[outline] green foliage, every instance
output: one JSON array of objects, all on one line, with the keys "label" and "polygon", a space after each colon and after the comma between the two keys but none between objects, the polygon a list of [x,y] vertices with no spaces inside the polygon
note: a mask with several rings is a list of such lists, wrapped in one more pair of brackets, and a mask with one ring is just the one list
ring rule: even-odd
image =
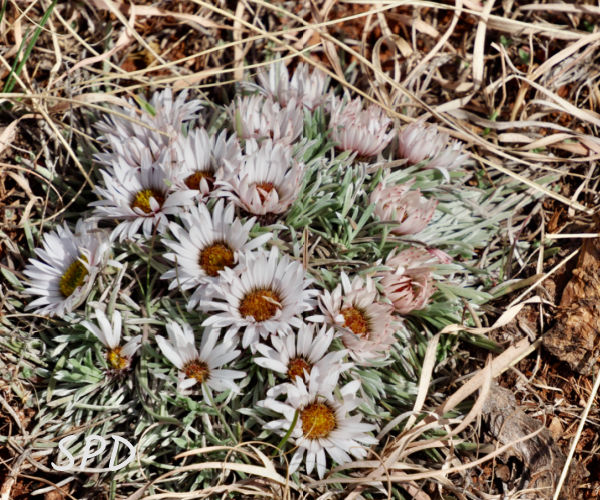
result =
[{"label": "green foliage", "polygon": [[[307,166],[299,196],[284,217],[269,225],[257,221],[251,236],[273,232],[272,243],[300,260],[306,250],[308,270],[318,287],[331,290],[339,283],[341,272],[371,277],[386,270],[385,261],[391,253],[416,246],[444,250],[453,261],[433,267],[437,289],[428,306],[401,319],[396,334],[397,339],[386,360],[350,369],[342,375],[343,382],[360,379],[363,402],[359,408],[367,420],[382,426],[413,408],[427,344],[433,335],[450,324],[474,325],[472,314],[480,314],[482,306],[503,291],[490,289],[493,282],[501,281],[512,252],[528,250],[525,243],[507,244],[506,228],[514,213],[540,196],[516,182],[481,172],[471,176],[467,171],[452,171],[449,183],[438,170],[425,169],[423,165],[392,167],[384,160],[374,166],[359,160],[352,153],[335,150],[322,109],[305,115],[304,140],[296,150]],[[100,480],[111,480],[113,485],[143,483],[180,465],[173,457],[186,450],[209,446],[236,446],[245,441],[264,442],[265,454],[278,450],[280,459],[290,454],[289,434],[283,438],[265,430],[263,425],[279,416],[258,404],[279,381],[275,374],[253,363],[250,349],[231,366],[246,373],[239,396],[221,392],[206,402],[199,391],[184,395],[177,391],[177,371],[156,347],[155,335],[165,335],[165,325],[173,319],[191,324],[199,342],[206,313],[185,310],[190,291],[169,290],[160,275],[173,265],[163,257],[164,247],[158,236],[138,244],[115,244],[111,265],[104,271],[83,310],[39,327],[36,332],[15,334],[0,339],[0,344],[26,365],[21,374],[34,374],[44,381],[37,403],[34,452],[57,447],[58,437],[78,432],[103,435],[120,434],[137,444],[139,461],[115,472],[100,474]],[[425,230],[416,235],[400,236],[392,232],[393,223],[378,220],[369,196],[382,181],[392,185],[415,180],[413,188],[439,201],[434,218]],[[119,310],[124,316],[125,336],[143,335],[142,349],[130,371],[118,374],[110,370],[104,348],[79,322],[99,303],[105,304],[108,312]],[[209,469],[179,473],[159,486],[176,492],[208,487],[221,478],[221,471]],[[499,347],[483,337],[461,334],[443,337],[435,357],[440,364],[452,357],[461,340],[495,352]],[[209,460],[247,460],[244,455],[215,450]],[[29,255],[39,237],[36,227],[24,226]],[[216,108],[208,121],[214,130],[224,126],[224,110]],[[54,185],[73,195],[75,187],[67,179],[51,178]],[[1,274],[15,287],[20,286],[17,277],[4,267]],[[444,376],[433,380],[430,393],[443,388]],[[1,318],[4,331],[18,331],[8,318]],[[71,452],[80,451],[84,441],[79,440]],[[435,450],[428,452],[433,460],[441,459]],[[405,498],[399,489],[392,489],[396,498]],[[23,304],[15,302],[12,306],[22,310]],[[335,340],[335,348],[342,348],[341,341]]]},{"label": "green foliage", "polygon": [[[25,47],[28,37],[28,31],[25,35],[18,50],[18,55],[23,51],[21,57],[16,57],[5,84],[2,89],[4,93],[11,93],[16,83],[16,79],[20,74],[34,47],[58,0],[53,0],[46,10],[38,25],[34,31],[27,45]],[[1,20],[5,12],[8,1],[4,2],[0,11],[0,20]]]}]

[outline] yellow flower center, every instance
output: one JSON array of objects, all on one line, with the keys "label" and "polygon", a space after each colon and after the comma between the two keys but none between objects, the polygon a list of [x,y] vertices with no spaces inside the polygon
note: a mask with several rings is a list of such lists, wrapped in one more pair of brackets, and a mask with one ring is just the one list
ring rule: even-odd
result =
[{"label": "yellow flower center", "polygon": [[242,317],[252,316],[258,322],[264,321],[272,318],[281,307],[280,298],[276,293],[269,289],[259,289],[245,295],[240,304],[239,311]]},{"label": "yellow flower center", "polygon": [[107,360],[109,364],[112,369],[120,371],[126,369],[129,365],[129,359],[121,355],[121,349],[123,349],[119,346],[110,350],[107,354]]},{"label": "yellow flower center", "polygon": [[364,312],[352,306],[341,310],[341,314],[343,315],[345,321],[343,326],[353,331],[357,335],[362,336],[366,336],[369,331],[369,324],[368,320],[365,316]]},{"label": "yellow flower center", "polygon": [[289,361],[287,374],[291,381],[294,381],[297,376],[303,378],[305,370],[309,375],[311,370],[311,365],[303,358],[298,357],[292,359]]},{"label": "yellow flower center", "polygon": [[87,262],[87,258],[85,256],[81,256],[80,258],[71,263],[60,279],[59,286],[60,291],[65,298],[70,296],[76,288],[82,285],[88,273],[88,271],[82,261]]},{"label": "yellow flower center", "polygon": [[137,208],[147,214],[153,213],[150,204],[150,199],[153,197],[161,208],[165,200],[165,197],[163,193],[157,190],[153,189],[144,189],[138,192],[137,192],[131,205],[131,209]]},{"label": "yellow flower center", "polygon": [[201,383],[207,380],[209,375],[209,369],[207,363],[203,362],[199,360],[194,360],[187,363],[183,366],[183,371],[188,378],[192,378],[196,379],[200,383]]},{"label": "yellow flower center", "polygon": [[224,243],[215,243],[201,250],[199,258],[199,265],[209,276],[216,277],[219,271],[223,270],[226,267],[231,267],[234,263],[234,253],[228,245]]},{"label": "yellow flower center", "polygon": [[265,182],[261,183],[256,183],[255,186],[257,189],[259,196],[261,202],[264,202],[268,194],[269,193],[274,190],[277,192],[277,191],[273,183],[269,182]]},{"label": "yellow flower center", "polygon": [[189,189],[199,190],[202,179],[205,179],[207,183],[210,191],[212,190],[215,179],[211,172],[205,171],[197,171],[187,177],[184,182]]},{"label": "yellow flower center", "polygon": [[305,437],[310,439],[325,438],[336,428],[336,419],[334,410],[325,402],[315,402],[308,405],[302,409],[300,415],[302,423],[302,430]]}]

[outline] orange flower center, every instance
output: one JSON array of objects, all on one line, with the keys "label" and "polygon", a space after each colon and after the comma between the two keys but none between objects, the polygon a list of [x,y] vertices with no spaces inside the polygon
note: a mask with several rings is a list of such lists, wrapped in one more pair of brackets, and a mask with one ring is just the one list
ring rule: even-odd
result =
[{"label": "orange flower center", "polygon": [[341,310],[341,314],[343,315],[345,321],[343,326],[353,331],[356,335],[365,336],[369,331],[369,324],[364,312],[352,306]]},{"label": "orange flower center", "polygon": [[305,371],[310,374],[311,369],[311,365],[303,358],[298,357],[292,359],[289,361],[287,374],[291,381],[294,381],[297,376],[303,378]]},{"label": "orange flower center", "polygon": [[126,369],[129,365],[129,359],[121,355],[121,349],[123,349],[119,346],[110,350],[107,354],[107,360],[109,364],[112,369],[120,371]]},{"label": "orange flower center", "polygon": [[148,214],[153,213],[150,205],[150,199],[153,197],[161,208],[165,200],[164,194],[157,190],[153,189],[145,189],[140,191],[136,194],[132,203],[131,204],[131,209],[137,208]]},{"label": "orange flower center", "polygon": [[205,271],[207,275],[214,277],[218,276],[218,272],[222,270],[226,267],[231,267],[234,262],[234,253],[228,245],[224,243],[215,243],[201,250],[199,258],[199,266]]},{"label": "orange flower center", "polygon": [[310,439],[325,438],[336,428],[336,423],[335,412],[327,403],[321,402],[315,402],[308,405],[302,409],[300,415],[302,423],[302,430],[305,437]]},{"label": "orange flower center", "polygon": [[260,199],[261,202],[264,202],[268,194],[269,193],[274,190],[275,190],[276,193],[277,191],[273,183],[269,182],[265,182],[261,183],[256,183],[255,186],[257,189]]},{"label": "orange flower center", "polygon": [[76,288],[82,285],[85,279],[88,274],[88,270],[85,266],[82,261],[87,262],[87,258],[84,256],[79,257],[81,258],[72,262],[61,277],[59,283],[59,287],[60,291],[65,298],[69,297],[74,292]]},{"label": "orange flower center", "polygon": [[209,369],[207,363],[203,362],[199,360],[194,360],[187,363],[183,366],[183,371],[188,378],[192,378],[196,379],[200,383],[201,383],[207,380],[209,375]]},{"label": "orange flower center", "polygon": [[251,316],[258,322],[264,321],[272,318],[281,307],[280,298],[276,293],[269,289],[258,289],[245,295],[240,304],[239,309],[240,314],[244,317]]},{"label": "orange flower center", "polygon": [[202,179],[205,179],[206,183],[208,184],[209,190],[212,190],[214,183],[215,179],[213,175],[208,171],[197,171],[185,178],[184,182],[189,189],[199,190]]}]

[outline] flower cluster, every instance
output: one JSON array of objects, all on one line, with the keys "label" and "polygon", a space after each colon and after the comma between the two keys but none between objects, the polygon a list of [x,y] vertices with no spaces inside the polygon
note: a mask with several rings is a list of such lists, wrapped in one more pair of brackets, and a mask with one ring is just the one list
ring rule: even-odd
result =
[{"label": "flower cluster", "polygon": [[[326,75],[301,63],[291,77],[281,60],[258,74],[258,83],[243,85],[256,93],[237,96],[221,116],[229,119],[227,128],[215,130],[204,128],[203,104],[182,93],[174,100],[170,90],[155,93],[148,104],[139,108],[132,102],[97,124],[103,148],[95,157],[101,171],[90,216],[77,222],[74,234],[66,224],[44,235],[43,244],[25,270],[29,294],[39,296],[27,306],[40,315],[68,317],[85,328],[104,346],[106,372],[126,376],[135,362],[136,353],[150,352],[177,368],[177,391],[211,403],[213,392],[235,395],[250,387],[248,363],[278,382],[265,393],[252,396],[263,411],[283,417],[265,423],[264,430],[289,437],[295,448],[289,468],[293,473],[304,460],[308,475],[316,468],[319,478],[327,472],[327,454],[337,465],[366,457],[378,422],[360,412],[362,384],[357,371],[385,363],[399,336],[406,337],[404,317],[427,306],[435,290],[434,269],[446,259],[441,251],[402,241],[401,237],[422,232],[436,215],[437,200],[429,193],[411,189],[415,179],[398,184],[389,176],[360,196],[375,208],[365,216],[395,234],[397,245],[384,259],[359,273],[349,264],[338,270],[332,289],[326,287],[319,268],[293,251],[285,216],[294,208],[311,177],[320,173],[307,167],[326,163],[336,150],[348,152],[349,162],[400,158],[445,172],[460,165],[466,158],[457,142],[447,145],[448,137],[418,123],[398,132],[382,108],[330,92]],[[116,305],[93,303],[95,322],[82,318],[76,313],[108,266],[121,265],[110,260],[111,247],[148,253],[166,291],[163,298],[185,306],[186,317],[163,316],[162,327],[143,338],[137,334],[121,345],[122,328],[129,326]],[[316,162],[304,129],[313,115],[323,120],[322,142],[330,149]],[[150,347],[140,350],[143,341]]]}]

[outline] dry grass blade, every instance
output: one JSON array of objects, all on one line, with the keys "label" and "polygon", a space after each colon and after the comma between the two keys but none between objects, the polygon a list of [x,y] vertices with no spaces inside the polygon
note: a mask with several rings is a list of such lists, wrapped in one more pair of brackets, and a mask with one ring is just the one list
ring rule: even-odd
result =
[{"label": "dry grass blade", "polygon": [[23,118],[19,118],[14,120],[8,125],[6,127],[0,128],[0,155],[5,149],[9,148],[14,141],[16,137],[17,133],[17,128],[19,121]]},{"label": "dry grass blade", "polygon": [[495,0],[487,0],[483,8],[477,28],[473,52],[473,79],[476,87],[480,87],[483,81],[484,71],[484,48],[488,19],[495,2]]},{"label": "dry grass blade", "polygon": [[[485,463],[499,456],[509,450],[516,444],[529,440],[538,435],[544,427],[542,427],[512,442],[502,446],[480,458],[469,462],[460,466],[446,468],[442,470],[431,470],[426,472],[410,474],[394,474],[390,473],[386,478],[392,482],[407,482],[425,479],[442,479],[453,473],[461,472]],[[314,487],[338,483],[359,485],[365,483],[365,478],[331,478],[317,481],[311,484]],[[377,481],[369,484],[376,484],[381,481]]]},{"label": "dry grass blade", "polygon": [[[440,335],[453,332],[465,328],[458,325],[447,327],[431,339],[428,345],[417,397],[417,402],[404,430],[384,448],[382,463],[373,462],[372,466],[376,468],[363,478],[368,485],[388,477],[393,481],[395,476],[391,476],[389,471],[406,462],[409,455],[417,451],[430,447],[438,447],[443,441],[431,439],[415,442],[418,437],[428,430],[435,428],[440,425],[439,419],[450,411],[476,391],[480,389],[480,394],[471,410],[457,426],[447,434],[445,439],[450,440],[455,435],[461,432],[477,419],[488,395],[491,381],[530,352],[533,348],[529,342],[525,340],[520,342],[489,362],[487,366],[479,372],[473,373],[469,381],[465,384],[434,411],[433,417],[426,415],[423,420],[417,427],[411,428],[416,418],[415,412],[420,410],[432,368],[430,361],[431,352],[435,354]],[[474,333],[481,334],[506,325],[514,318],[525,305],[539,302],[539,298],[532,298],[508,310],[490,328],[472,328],[468,330]],[[439,472],[424,473],[424,475],[406,476],[404,480],[414,480],[426,477],[445,477],[446,468],[441,476]],[[487,457],[492,458],[496,454],[492,454]]]},{"label": "dry grass blade", "polygon": [[553,500],[559,500],[562,488],[570,470],[575,452],[585,426],[587,422],[587,418],[600,388],[600,372],[596,372],[594,384],[585,407],[582,413],[579,417],[580,421],[572,441],[567,458],[559,479],[556,490],[554,493]]},{"label": "dry grass blade", "polygon": [[[178,467],[150,481],[126,500],[137,500],[141,498],[155,499],[168,498],[175,498],[172,493],[143,496],[149,487],[155,484],[163,483],[170,478],[186,472],[207,470],[224,471],[233,471],[264,479],[268,482],[283,487],[283,498],[287,498],[291,489],[298,489],[296,485],[276,472],[274,463],[263,453],[250,443],[242,443],[236,446],[212,446],[194,449],[178,454],[173,458],[178,459],[196,456],[203,457],[211,453],[226,451],[231,455],[239,453],[252,460],[260,462],[263,466],[226,461],[207,461]],[[272,497],[272,493],[267,494],[265,488],[257,487],[256,491],[247,489],[249,485],[242,482],[186,493],[182,493],[176,498],[203,498],[219,492],[235,492]]]}]

